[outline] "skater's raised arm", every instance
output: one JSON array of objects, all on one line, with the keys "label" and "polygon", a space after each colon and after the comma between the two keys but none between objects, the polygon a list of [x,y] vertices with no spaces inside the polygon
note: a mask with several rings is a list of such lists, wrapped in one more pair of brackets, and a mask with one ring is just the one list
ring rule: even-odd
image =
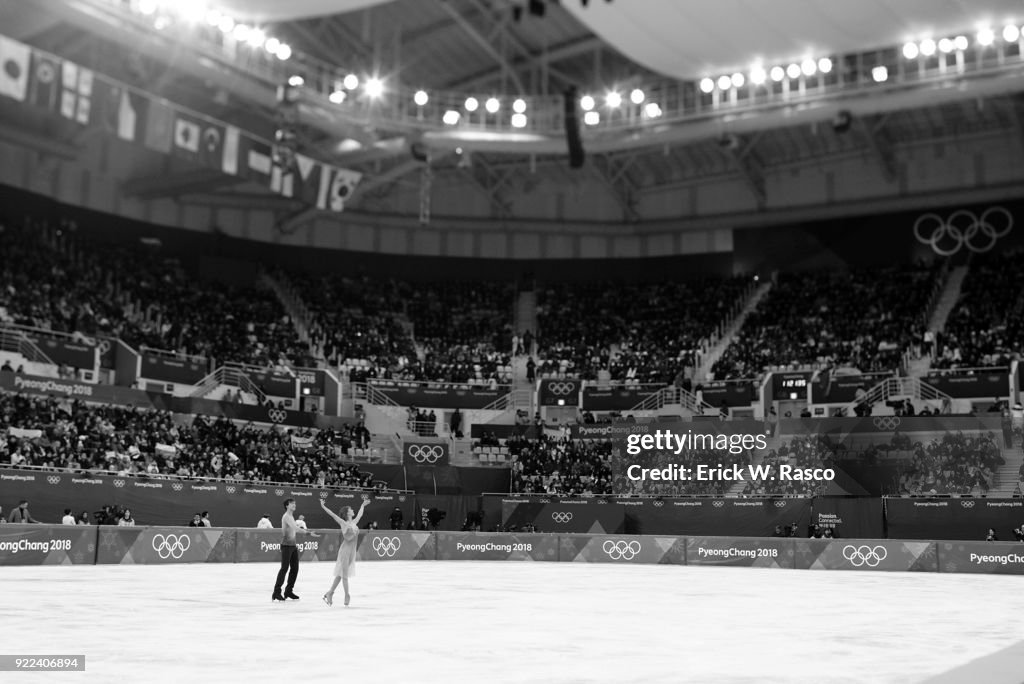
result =
[{"label": "skater's raised arm", "polygon": [[358,525],[358,524],[364,511],[370,500],[364,499],[361,505],[358,513],[351,523]]},{"label": "skater's raised arm", "polygon": [[323,500],[321,499],[320,503],[323,510],[340,525],[344,522],[341,517],[336,514],[328,508]]}]

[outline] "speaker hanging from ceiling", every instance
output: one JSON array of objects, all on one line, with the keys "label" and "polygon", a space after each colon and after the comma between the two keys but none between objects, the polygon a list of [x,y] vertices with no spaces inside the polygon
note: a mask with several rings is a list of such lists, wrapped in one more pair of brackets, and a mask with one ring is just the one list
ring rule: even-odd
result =
[{"label": "speaker hanging from ceiling", "polygon": [[571,86],[563,93],[564,103],[564,124],[569,157],[569,168],[577,169],[583,167],[585,160],[585,153],[580,135],[577,89]]}]

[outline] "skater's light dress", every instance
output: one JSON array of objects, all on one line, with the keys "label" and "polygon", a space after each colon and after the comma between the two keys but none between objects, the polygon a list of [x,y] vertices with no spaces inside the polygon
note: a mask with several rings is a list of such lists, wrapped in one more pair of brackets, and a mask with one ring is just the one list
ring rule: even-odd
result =
[{"label": "skater's light dress", "polygon": [[356,555],[358,536],[358,526],[352,522],[341,522],[342,540],[334,570],[334,577],[348,578],[354,576],[355,570]]}]

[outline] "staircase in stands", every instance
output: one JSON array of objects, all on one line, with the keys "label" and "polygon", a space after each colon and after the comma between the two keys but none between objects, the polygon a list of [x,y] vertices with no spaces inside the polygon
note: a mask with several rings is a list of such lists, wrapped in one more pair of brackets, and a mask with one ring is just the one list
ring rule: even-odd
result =
[{"label": "staircase in stands", "polygon": [[1001,455],[1006,463],[996,470],[995,483],[987,495],[991,498],[1011,498],[1020,476],[1019,472],[1022,464],[1024,464],[1024,447],[1018,446],[1001,449]]},{"label": "staircase in stands", "polygon": [[[951,268],[941,291],[936,300],[927,324],[927,330],[937,337],[943,331],[949,316],[955,307],[960,297],[964,280],[968,273],[970,268],[966,265]],[[925,349],[922,358],[909,360],[907,364],[907,374],[912,377],[925,377],[931,368],[931,349]]]},{"label": "staircase in stands", "polygon": [[711,369],[721,356],[742,327],[746,319],[771,289],[772,285],[770,280],[759,286],[752,292],[736,317],[728,324],[720,337],[702,357],[700,365],[695,374],[694,383],[704,382],[710,378]]}]

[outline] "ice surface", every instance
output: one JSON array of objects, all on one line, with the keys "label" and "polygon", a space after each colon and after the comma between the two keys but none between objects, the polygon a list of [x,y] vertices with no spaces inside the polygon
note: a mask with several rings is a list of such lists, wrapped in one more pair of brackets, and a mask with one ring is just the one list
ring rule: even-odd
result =
[{"label": "ice surface", "polygon": [[401,683],[625,682],[916,682],[1018,642],[1024,634],[1023,577],[918,573],[868,573],[643,565],[521,562],[360,562],[352,584],[353,604],[343,608],[341,586],[332,609],[319,600],[329,586],[332,563],[303,563],[296,589],[301,602],[270,603],[277,566],[263,563],[144,566],[61,566],[0,568],[0,611],[4,631],[0,653],[87,654],[86,673],[0,675],[0,682],[287,682]]}]

